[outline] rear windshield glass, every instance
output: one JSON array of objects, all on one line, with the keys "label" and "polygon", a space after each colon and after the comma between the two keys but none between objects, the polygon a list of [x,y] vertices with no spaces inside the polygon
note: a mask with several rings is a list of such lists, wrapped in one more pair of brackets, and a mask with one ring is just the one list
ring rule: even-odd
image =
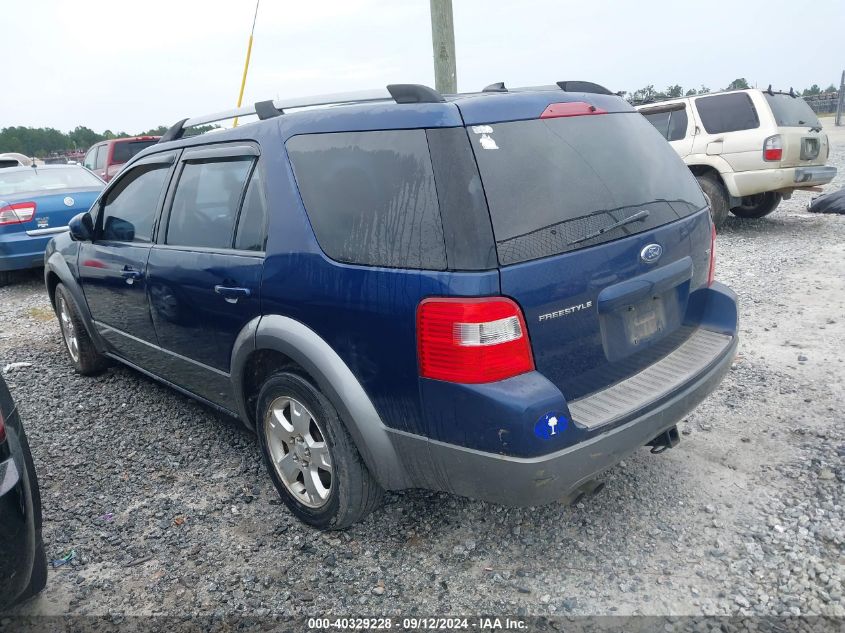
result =
[{"label": "rear windshield glass", "polygon": [[65,168],[33,169],[28,167],[26,170],[0,171],[0,195],[35,192],[59,192],[72,189],[104,187],[103,182],[82,167],[69,167]]},{"label": "rear windshield glass", "polygon": [[778,94],[770,95],[765,92],[765,96],[775,118],[777,125],[783,127],[797,127],[801,126],[816,127],[821,125],[816,115],[807,103],[801,98],[796,97],[794,98],[786,94]]},{"label": "rear windshield glass", "polygon": [[145,140],[143,141],[136,141],[116,142],[114,145],[112,164],[119,164],[127,162],[133,157],[143,150],[156,144],[158,140]]},{"label": "rear windshield glass", "polygon": [[424,129],[300,135],[289,139],[286,146],[303,202],[320,246],[328,256],[338,261],[366,265],[443,270],[446,266],[445,244],[431,159]]},{"label": "rear windshield glass", "polygon": [[[688,215],[705,206],[706,202],[696,181],[672,148],[645,118],[635,112],[592,116],[568,117],[494,124],[469,128],[488,200],[500,263],[504,265],[566,252],[648,230]],[[635,221],[612,230],[612,225],[635,217]]]}]

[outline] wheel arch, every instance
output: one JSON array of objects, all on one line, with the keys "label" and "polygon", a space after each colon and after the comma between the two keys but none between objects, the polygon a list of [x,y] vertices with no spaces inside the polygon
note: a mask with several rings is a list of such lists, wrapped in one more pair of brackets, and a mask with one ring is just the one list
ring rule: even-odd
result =
[{"label": "wheel arch", "polygon": [[324,339],[301,322],[281,315],[268,315],[254,319],[244,327],[237,339],[233,351],[231,376],[241,419],[249,427],[255,431],[254,399],[264,380],[273,373],[285,369],[302,374],[316,385],[337,410],[367,467],[384,489],[401,489],[409,486],[408,478],[386,428],[363,387],[346,364]]},{"label": "wheel arch", "polygon": [[55,300],[56,288],[60,282],[67,289],[76,310],[85,325],[86,330],[96,349],[100,353],[107,352],[107,346],[101,337],[95,326],[82,290],[63,255],[59,252],[53,252],[45,263],[45,284],[52,307],[55,309]]}]

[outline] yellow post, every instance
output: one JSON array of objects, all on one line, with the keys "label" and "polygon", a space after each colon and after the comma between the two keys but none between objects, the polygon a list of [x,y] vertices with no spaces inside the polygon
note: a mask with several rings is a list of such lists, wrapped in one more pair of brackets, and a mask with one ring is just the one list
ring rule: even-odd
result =
[{"label": "yellow post", "polygon": [[[257,17],[257,13],[260,0],[257,0],[252,29],[249,37],[246,57],[239,94],[237,102],[237,107],[240,108],[242,104],[243,95],[250,61],[254,30]],[[234,117],[233,127],[237,127],[238,121],[238,117]]]}]

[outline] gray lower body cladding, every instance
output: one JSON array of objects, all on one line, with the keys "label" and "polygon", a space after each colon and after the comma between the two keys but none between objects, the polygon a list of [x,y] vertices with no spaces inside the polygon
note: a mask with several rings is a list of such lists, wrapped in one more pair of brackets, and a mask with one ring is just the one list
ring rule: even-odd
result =
[{"label": "gray lower body cladding", "polygon": [[678,389],[676,393],[642,415],[593,438],[551,454],[529,458],[518,458],[468,449],[401,432],[391,432],[392,441],[398,455],[415,487],[439,490],[510,506],[530,506],[546,504],[566,497],[583,484],[617,463],[635,450],[675,425],[717,387],[730,367],[736,352],[739,337],[733,337],[732,341],[709,367]]}]

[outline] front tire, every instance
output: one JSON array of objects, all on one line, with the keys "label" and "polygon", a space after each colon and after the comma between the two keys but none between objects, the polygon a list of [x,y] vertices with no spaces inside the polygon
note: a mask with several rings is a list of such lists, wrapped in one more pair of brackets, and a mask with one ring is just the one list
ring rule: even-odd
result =
[{"label": "front tire", "polygon": [[69,292],[60,282],[55,289],[55,309],[60,326],[67,353],[75,370],[82,375],[94,375],[104,370],[108,365],[108,359],[97,351],[77,310]]},{"label": "front tire", "polygon": [[743,205],[730,209],[732,213],[740,218],[751,219],[761,218],[773,212],[780,203],[783,197],[782,194],[775,192],[767,192],[742,198]]},{"label": "front tire", "polygon": [[727,193],[723,185],[719,179],[711,175],[704,174],[697,177],[698,182],[710,205],[711,217],[714,224],[718,229],[721,226],[727,217],[729,210]]},{"label": "front tire", "polygon": [[321,529],[343,529],[360,520],[372,511],[381,500],[382,490],[368,470],[334,407],[312,383],[296,373],[282,372],[270,377],[261,388],[258,398],[256,428],[265,465],[279,494],[292,513],[305,523]]}]

